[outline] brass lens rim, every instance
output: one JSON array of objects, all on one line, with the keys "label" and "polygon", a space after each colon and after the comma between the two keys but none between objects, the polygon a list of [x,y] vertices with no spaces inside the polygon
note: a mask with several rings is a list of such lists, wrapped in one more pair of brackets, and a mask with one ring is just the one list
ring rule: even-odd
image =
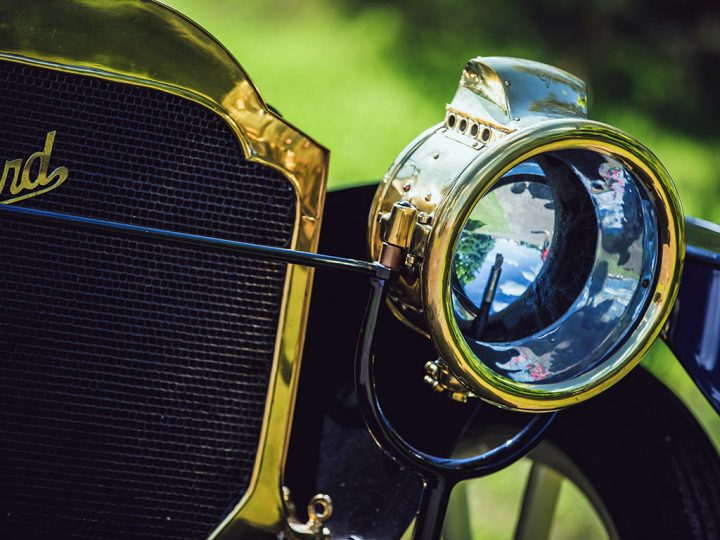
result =
[{"label": "brass lens rim", "polygon": [[[668,173],[656,156],[634,138],[609,125],[582,119],[561,119],[541,122],[511,134],[486,148],[478,157],[453,183],[447,195],[437,209],[432,230],[428,239],[421,276],[421,284],[426,323],[438,353],[448,366],[478,397],[501,407],[517,411],[536,412],[559,410],[586,400],[602,392],[625,376],[642,358],[659,334],[671,311],[678,292],[685,250],[685,238],[683,212],[676,189]],[[644,186],[656,207],[659,257],[653,293],[649,302],[634,323],[635,327],[609,357],[587,372],[567,381],[550,384],[530,384],[514,381],[497,373],[478,359],[466,342],[455,320],[450,293],[450,279],[453,254],[460,234],[474,206],[505,173],[520,163],[542,153],[572,149],[589,150],[612,156],[622,161]]]}]

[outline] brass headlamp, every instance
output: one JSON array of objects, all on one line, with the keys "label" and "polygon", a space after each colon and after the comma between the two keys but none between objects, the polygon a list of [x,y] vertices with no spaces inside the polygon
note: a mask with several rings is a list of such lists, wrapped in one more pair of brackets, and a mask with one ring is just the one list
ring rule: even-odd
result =
[{"label": "brass headlamp", "polygon": [[677,293],[684,252],[683,214],[673,182],[659,160],[639,142],[616,128],[587,119],[587,91],[584,82],[556,68],[530,61],[507,58],[476,58],[466,64],[456,95],[446,110],[445,122],[424,132],[399,155],[377,191],[370,217],[370,244],[372,257],[401,257],[402,276],[392,287],[388,300],[391,309],[402,321],[432,338],[441,360],[427,365],[428,378],[436,388],[460,399],[474,395],[505,408],[526,411],[557,410],[590,398],[619,380],[638,363],[662,329]]}]

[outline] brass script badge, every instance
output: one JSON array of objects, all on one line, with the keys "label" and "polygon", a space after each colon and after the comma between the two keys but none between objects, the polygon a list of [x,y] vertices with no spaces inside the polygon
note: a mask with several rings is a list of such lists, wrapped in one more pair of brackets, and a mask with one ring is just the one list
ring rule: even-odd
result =
[{"label": "brass script badge", "polygon": [[[48,192],[62,185],[68,177],[68,170],[65,166],[58,167],[48,174],[50,158],[56,134],[56,130],[46,134],[44,150],[32,154],[23,165],[23,159],[6,160],[0,183],[0,204],[10,204]],[[31,178],[33,166],[39,161],[36,178]]]}]

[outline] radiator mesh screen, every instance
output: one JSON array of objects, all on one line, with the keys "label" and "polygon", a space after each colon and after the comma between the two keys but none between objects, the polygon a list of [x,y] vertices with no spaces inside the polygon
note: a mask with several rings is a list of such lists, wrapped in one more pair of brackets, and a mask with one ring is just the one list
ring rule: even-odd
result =
[{"label": "radiator mesh screen", "polygon": [[[286,269],[285,265],[194,248],[1,218],[0,227],[0,535],[5,538],[203,538],[212,531],[246,491],[254,462],[267,392]],[[296,194],[286,179],[275,170],[245,160],[237,139],[221,118],[199,104],[155,90],[2,61],[0,71],[0,164],[42,150],[47,132],[57,131],[49,168],[67,166],[69,179],[57,189],[19,205],[109,220],[277,246],[289,246],[295,222]]]}]

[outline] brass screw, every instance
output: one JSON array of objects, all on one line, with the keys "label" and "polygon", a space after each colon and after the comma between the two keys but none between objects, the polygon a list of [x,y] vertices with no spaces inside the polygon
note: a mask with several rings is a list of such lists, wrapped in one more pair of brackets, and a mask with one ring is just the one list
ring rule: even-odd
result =
[{"label": "brass screw", "polygon": [[431,376],[427,375],[423,378],[424,382],[431,386],[431,387],[434,391],[439,393],[444,391],[444,389],[440,383],[432,378]]},{"label": "brass screw", "polygon": [[432,216],[426,212],[422,211],[418,213],[417,218],[418,223],[423,224],[421,225],[426,225],[430,224],[432,220]]},{"label": "brass screw", "polygon": [[467,403],[468,401],[468,394],[463,392],[453,392],[449,394],[449,396],[452,400],[461,403]]},{"label": "brass screw", "polygon": [[406,257],[405,262],[405,266],[409,268],[410,268],[415,265],[416,261],[416,257],[412,254],[408,254]]},{"label": "brass screw", "polygon": [[425,370],[428,375],[436,375],[439,369],[437,364],[433,361],[429,361],[425,363]]}]

